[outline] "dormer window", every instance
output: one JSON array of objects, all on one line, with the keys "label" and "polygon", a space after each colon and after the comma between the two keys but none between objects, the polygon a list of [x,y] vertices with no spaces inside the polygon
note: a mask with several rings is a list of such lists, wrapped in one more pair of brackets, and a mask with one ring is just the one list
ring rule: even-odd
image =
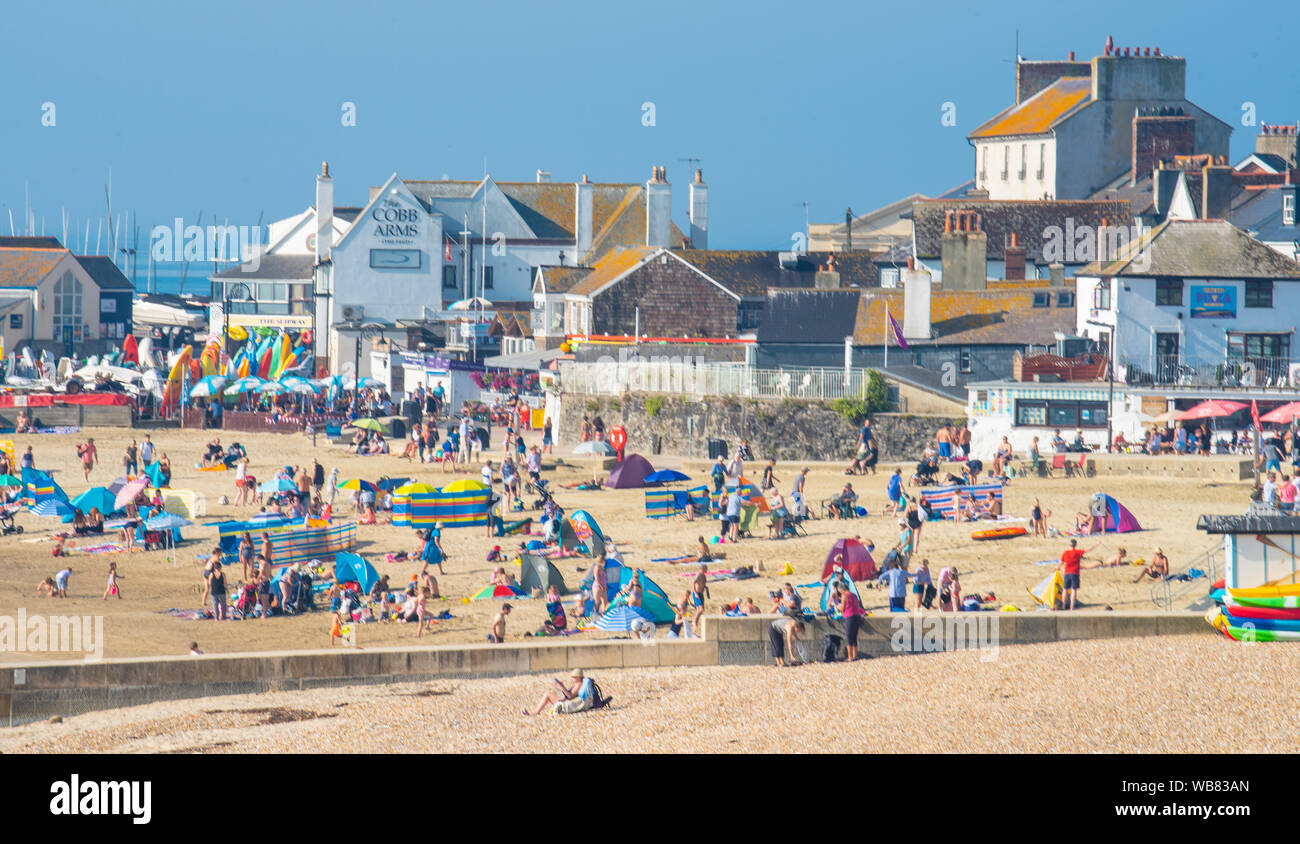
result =
[{"label": "dormer window", "polygon": [[1297,198],[1294,190],[1283,194],[1282,199],[1282,220],[1284,226],[1296,226],[1296,210]]}]

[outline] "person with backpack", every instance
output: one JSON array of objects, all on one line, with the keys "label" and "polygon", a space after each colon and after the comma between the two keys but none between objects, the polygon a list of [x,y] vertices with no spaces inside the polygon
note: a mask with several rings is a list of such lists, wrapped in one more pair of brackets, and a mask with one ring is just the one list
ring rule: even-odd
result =
[{"label": "person with backpack", "polygon": [[[545,708],[556,707],[556,712],[575,713],[591,707],[591,683],[584,675],[582,669],[573,669],[570,676],[571,684],[566,686],[558,679],[553,679],[553,687],[543,694],[534,710],[523,709],[522,714],[529,717],[539,715]],[[588,693],[585,699],[580,695],[585,686]]]}]

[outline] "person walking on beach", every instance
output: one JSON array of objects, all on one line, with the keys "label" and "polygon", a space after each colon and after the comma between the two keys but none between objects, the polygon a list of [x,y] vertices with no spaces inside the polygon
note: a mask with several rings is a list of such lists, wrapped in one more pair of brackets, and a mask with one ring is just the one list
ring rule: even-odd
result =
[{"label": "person walking on beach", "polygon": [[489,643],[504,643],[506,634],[506,617],[511,613],[511,606],[508,602],[502,605],[500,610],[493,618],[488,638]]},{"label": "person walking on beach", "polygon": [[606,570],[606,557],[602,555],[597,557],[592,569],[592,582],[593,616],[599,618],[608,606],[608,584]]},{"label": "person walking on beach", "polygon": [[77,454],[83,465],[83,477],[88,482],[90,473],[97,461],[97,448],[95,447],[93,438],[87,438],[86,442],[77,446]]},{"label": "person walking on beach", "polygon": [[132,439],[130,443],[124,450],[122,461],[124,469],[124,474],[129,477],[138,473],[138,448],[136,440]]},{"label": "person walking on beach", "polygon": [[705,601],[710,595],[707,584],[708,565],[705,561],[699,564],[700,570],[693,582],[692,597],[692,603],[695,609],[692,625],[696,636],[700,637],[700,623],[705,607]]},{"label": "person walking on beach", "polygon": [[69,565],[58,572],[55,576],[55,584],[57,591],[57,596],[61,598],[67,598],[68,583],[72,570]]},{"label": "person walking on beach", "polygon": [[889,592],[889,606],[891,612],[905,612],[907,580],[915,578],[915,575],[905,570],[899,564],[880,573],[877,580],[886,584]]},{"label": "person walking on beach", "polygon": [[218,562],[213,564],[211,572],[207,578],[208,589],[210,593],[215,620],[227,620],[226,583],[221,564]]},{"label": "person walking on beach", "polygon": [[110,595],[114,595],[120,599],[122,598],[118,584],[118,576],[116,562],[110,560],[107,581],[107,586],[102,599],[106,601]]},{"label": "person walking on beach", "polygon": [[443,527],[443,522],[438,522],[425,533],[425,542],[421,552],[422,572],[430,565],[437,565],[439,576],[445,576],[442,563],[445,558],[445,553],[440,543],[441,531]]},{"label": "person walking on beach", "polygon": [[242,570],[242,576],[245,581],[249,581],[252,571],[254,563],[254,546],[249,532],[245,531],[241,540],[239,548],[239,558]]},{"label": "person walking on beach", "polygon": [[140,448],[140,463],[146,469],[155,461],[155,448],[150,435],[146,434],[143,443]]},{"label": "person walking on beach", "polygon": [[1057,569],[1063,573],[1063,587],[1064,591],[1063,602],[1064,608],[1070,610],[1076,609],[1078,601],[1078,592],[1080,588],[1080,576],[1081,564],[1084,556],[1096,548],[1096,544],[1087,550],[1080,550],[1076,539],[1071,539],[1067,550],[1062,553]]}]

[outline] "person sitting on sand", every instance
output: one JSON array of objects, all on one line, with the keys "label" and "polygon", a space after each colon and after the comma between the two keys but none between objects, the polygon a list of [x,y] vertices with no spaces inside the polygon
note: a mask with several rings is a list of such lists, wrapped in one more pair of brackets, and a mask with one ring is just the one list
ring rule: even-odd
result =
[{"label": "person sitting on sand", "polygon": [[1076,512],[1075,521],[1075,527],[1077,532],[1081,534],[1092,534],[1095,518],[1091,513]]},{"label": "person sitting on sand", "polygon": [[1145,567],[1132,582],[1137,583],[1141,581],[1144,577],[1149,577],[1153,580],[1157,581],[1167,578],[1169,573],[1169,562],[1167,557],[1163,553],[1162,548],[1156,546],[1151,564]]},{"label": "person sitting on sand", "polygon": [[994,493],[989,491],[979,508],[980,515],[984,518],[998,519],[1002,514],[1002,502],[995,497]]},{"label": "person sitting on sand", "polygon": [[87,530],[87,526],[86,517],[82,510],[76,508],[72,522],[73,532],[76,536],[82,536],[86,534]]},{"label": "person sitting on sand", "polygon": [[960,520],[965,521],[976,521],[979,517],[979,510],[973,497],[960,492],[957,499],[961,502]]},{"label": "person sitting on sand", "polygon": [[694,563],[706,563],[725,558],[726,554],[715,549],[711,549],[708,543],[704,540],[703,536],[698,536],[697,539],[696,553],[674,562],[681,564]]},{"label": "person sitting on sand", "polygon": [[522,714],[530,717],[539,715],[544,709],[569,701],[578,701],[585,679],[582,669],[574,669],[570,674],[571,684],[567,687],[558,679],[553,680],[553,687],[543,694],[534,710],[523,709]]},{"label": "person sitting on sand", "polygon": [[489,633],[487,638],[490,643],[504,643],[506,635],[506,618],[510,613],[512,609],[510,603],[504,603],[499,611],[493,618]]},{"label": "person sitting on sand", "polygon": [[47,577],[37,586],[36,595],[39,598],[48,590],[49,597],[59,597],[58,592],[58,587],[53,577]]},{"label": "person sitting on sand", "polygon": [[52,557],[65,557],[69,555],[66,549],[67,535],[66,533],[60,533],[55,546],[52,550]]},{"label": "person sitting on sand", "polygon": [[642,606],[644,588],[641,579],[641,570],[637,569],[633,573],[627,587],[620,591],[619,595],[624,597],[626,605],[630,607],[638,607]]}]

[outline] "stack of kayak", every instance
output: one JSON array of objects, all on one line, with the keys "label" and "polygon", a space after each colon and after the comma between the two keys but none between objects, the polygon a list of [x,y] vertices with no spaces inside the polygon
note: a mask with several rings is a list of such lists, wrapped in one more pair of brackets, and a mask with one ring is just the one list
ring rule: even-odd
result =
[{"label": "stack of kayak", "polygon": [[1283,585],[1238,589],[1227,589],[1222,594],[1222,605],[1207,618],[1213,627],[1236,641],[1300,641],[1300,585]]}]

